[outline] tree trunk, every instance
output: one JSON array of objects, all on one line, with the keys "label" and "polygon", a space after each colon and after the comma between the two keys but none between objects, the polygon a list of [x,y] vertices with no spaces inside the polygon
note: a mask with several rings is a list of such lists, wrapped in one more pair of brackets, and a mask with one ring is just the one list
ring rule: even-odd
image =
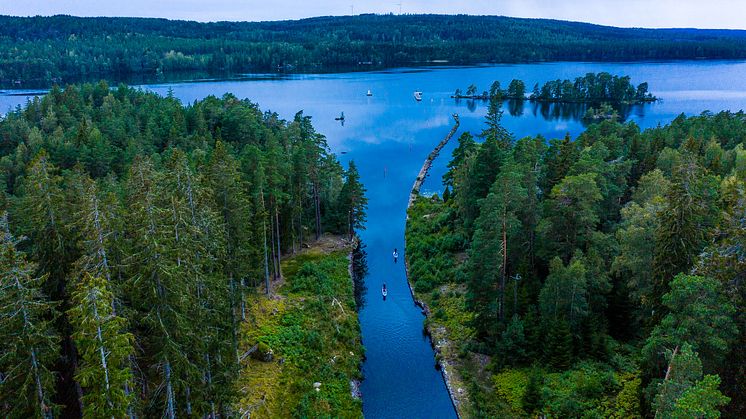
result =
[{"label": "tree trunk", "polygon": [[166,383],[166,399],[167,397],[166,411],[164,416],[169,419],[175,419],[175,402],[173,388],[171,380],[171,367],[167,358],[164,365],[164,371]]},{"label": "tree trunk", "polygon": [[264,250],[264,262],[265,280],[266,294],[269,295],[270,293],[270,284],[269,275],[268,256],[267,245],[266,224],[266,220],[263,220],[263,228]]},{"label": "tree trunk", "polygon": [[277,256],[278,278],[282,278],[281,263],[280,231],[279,226],[279,214],[277,206],[275,206],[275,218],[276,222],[275,223],[276,230],[277,252]]},{"label": "tree trunk", "polygon": [[314,202],[315,210],[315,225],[316,227],[315,232],[316,236],[316,240],[319,240],[321,235],[320,211],[320,199],[318,191],[318,186],[317,182],[314,182],[313,187]]},{"label": "tree trunk", "polygon": [[507,238],[506,225],[507,209],[505,204],[503,209],[502,226],[502,262],[500,284],[500,291],[499,314],[500,321],[504,321],[505,289],[506,274],[507,264]]}]

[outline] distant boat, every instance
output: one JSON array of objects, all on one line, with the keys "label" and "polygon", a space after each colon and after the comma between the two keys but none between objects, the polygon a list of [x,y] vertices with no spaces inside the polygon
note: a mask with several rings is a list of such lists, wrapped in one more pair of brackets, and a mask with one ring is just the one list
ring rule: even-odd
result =
[{"label": "distant boat", "polygon": [[420,91],[415,91],[414,93],[414,97],[417,101],[421,101],[422,99],[422,94],[424,94]]},{"label": "distant boat", "polygon": [[387,290],[385,282],[382,287],[382,295],[384,298],[384,300],[387,296]]},{"label": "distant boat", "polygon": [[341,112],[340,116],[335,118],[335,120],[342,121],[346,120],[345,119],[345,117],[344,112]]},{"label": "distant boat", "polygon": [[367,96],[372,96],[372,91],[370,90],[367,91]]}]

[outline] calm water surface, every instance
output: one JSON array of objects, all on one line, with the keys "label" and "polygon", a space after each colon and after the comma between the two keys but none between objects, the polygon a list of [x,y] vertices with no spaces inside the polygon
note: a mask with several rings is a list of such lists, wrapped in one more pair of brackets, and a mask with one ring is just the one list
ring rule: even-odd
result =
[{"label": "calm water surface", "polygon": [[[211,95],[231,93],[240,98],[247,98],[289,120],[299,109],[311,116],[318,131],[326,135],[330,146],[344,163],[354,158],[368,191],[369,204],[367,229],[360,234],[368,249],[369,274],[366,279],[368,293],[360,318],[367,359],[363,366],[365,380],[362,385],[364,415],[369,418],[453,418],[455,414],[440,374],[434,367],[434,357],[428,339],[422,334],[423,316],[414,305],[408,290],[403,263],[405,212],[408,193],[425,157],[450,129],[454,112],[461,116],[460,131],[481,131],[486,110],[485,102],[454,101],[448,97],[457,87],[463,90],[473,82],[481,91],[488,89],[493,80],[499,80],[504,87],[514,78],[525,80],[528,90],[535,84],[558,78],[574,78],[589,72],[605,71],[620,75],[631,75],[633,83],[649,82],[651,92],[663,100],[656,103],[632,108],[627,119],[645,128],[667,123],[680,114],[695,115],[703,111],[738,110],[746,108],[746,63],[741,62],[615,63],[558,63],[461,68],[397,70],[382,72],[295,76],[283,79],[256,77],[239,81],[212,81],[151,85],[143,87],[165,95],[170,88],[186,104]],[[541,134],[548,139],[578,135],[584,128],[576,113],[554,108],[543,109],[527,102],[520,106],[507,107],[502,123],[518,137]],[[432,192],[442,190],[440,180],[455,144],[455,139],[436,161],[424,189]],[[25,102],[27,97],[0,95],[0,112]],[[380,287],[385,282],[389,289],[387,301],[381,300]],[[423,102],[413,100],[413,90],[423,90]],[[394,264],[391,255],[394,248],[399,248],[399,264]],[[346,118],[344,126],[333,119],[344,111]],[[372,97],[365,94],[370,88]]]}]

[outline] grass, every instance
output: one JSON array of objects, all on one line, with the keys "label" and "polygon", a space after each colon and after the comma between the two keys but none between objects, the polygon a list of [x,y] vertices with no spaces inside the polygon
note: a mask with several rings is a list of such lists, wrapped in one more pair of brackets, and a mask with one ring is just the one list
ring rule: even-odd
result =
[{"label": "grass", "polygon": [[[272,296],[255,295],[249,300],[250,309],[242,333],[242,347],[244,352],[258,343],[261,351],[271,350],[274,358],[269,363],[247,356],[239,381],[242,396],[239,404],[243,411],[250,411],[252,417],[265,418],[283,417],[348,418],[362,418],[362,402],[351,395],[350,381],[361,379],[359,368],[363,355],[352,284],[349,274],[349,251],[340,240],[323,240],[297,256],[287,258],[282,262],[283,282],[274,284],[275,290]],[[321,383],[317,391],[313,383]]]}]

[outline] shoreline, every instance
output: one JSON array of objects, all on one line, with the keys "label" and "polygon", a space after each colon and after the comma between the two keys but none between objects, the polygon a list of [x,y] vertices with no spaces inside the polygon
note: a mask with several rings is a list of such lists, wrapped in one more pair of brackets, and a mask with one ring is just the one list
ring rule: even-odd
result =
[{"label": "shoreline", "polygon": [[[466,391],[462,388],[456,389],[454,388],[452,376],[455,372],[445,358],[442,357],[440,347],[435,342],[429,321],[431,314],[428,305],[417,298],[410,279],[409,264],[406,254],[406,234],[405,237],[405,254],[404,261],[407,284],[415,306],[419,307],[426,320],[423,326],[424,330],[428,337],[435,354],[436,365],[440,371],[443,379],[457,418],[462,419],[462,414],[460,408],[466,398]],[[409,220],[409,210],[419,194],[420,189],[426,178],[433,161],[439,154],[442,149],[450,140],[456,132],[460,124],[458,114],[452,114],[455,121],[454,125],[446,136],[433,150],[425,160],[421,169],[412,187],[408,201],[406,219]]]}]

